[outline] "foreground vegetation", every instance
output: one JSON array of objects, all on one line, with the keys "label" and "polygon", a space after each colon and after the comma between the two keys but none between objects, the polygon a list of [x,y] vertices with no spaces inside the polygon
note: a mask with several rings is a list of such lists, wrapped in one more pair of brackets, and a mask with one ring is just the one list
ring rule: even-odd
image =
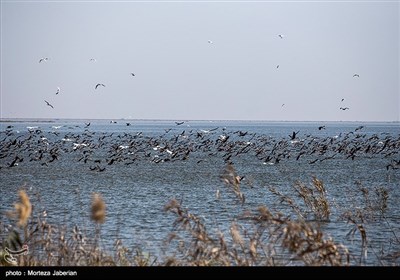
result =
[{"label": "foreground vegetation", "polygon": [[[175,221],[166,240],[173,252],[162,258],[150,255],[141,248],[131,249],[126,247],[119,238],[115,240],[112,253],[101,248],[101,226],[107,218],[106,203],[100,194],[94,192],[90,208],[90,213],[94,235],[88,236],[85,229],[76,224],[73,228],[48,223],[46,211],[36,211],[24,189],[19,190],[19,201],[15,204],[13,209],[4,213],[13,225],[9,227],[0,224],[0,236],[5,236],[0,247],[0,265],[7,266],[148,266],[241,266],[324,265],[341,266],[365,264],[369,243],[368,233],[364,224],[377,218],[391,226],[386,220],[385,213],[389,196],[388,191],[383,187],[368,189],[359,184],[360,194],[363,198],[363,206],[343,211],[341,218],[351,225],[348,236],[357,236],[361,254],[352,254],[345,245],[336,242],[321,230],[320,224],[329,222],[333,203],[328,200],[323,182],[315,177],[309,184],[298,182],[292,186],[294,196],[289,196],[272,187],[267,188],[269,192],[274,195],[279,203],[287,206],[289,213],[272,210],[265,205],[244,213],[228,223],[226,232],[214,229],[208,230],[203,219],[192,213],[176,199],[169,201],[165,207],[166,215],[175,215]],[[236,197],[238,207],[247,200],[241,190],[241,178],[237,175],[233,166],[229,164],[221,175],[221,180],[225,183],[227,194]],[[393,250],[389,252],[372,252],[382,265],[400,265],[400,241],[393,228]],[[9,250],[16,251],[23,249],[23,245],[28,245],[30,253],[17,255],[9,259]]]}]

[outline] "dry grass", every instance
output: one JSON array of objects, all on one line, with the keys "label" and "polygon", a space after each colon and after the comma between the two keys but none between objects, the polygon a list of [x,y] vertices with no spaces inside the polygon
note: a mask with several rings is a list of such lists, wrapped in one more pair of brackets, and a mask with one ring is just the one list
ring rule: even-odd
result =
[{"label": "dry grass", "polygon": [[94,193],[92,197],[91,212],[91,218],[94,222],[102,224],[103,223],[104,223],[106,215],[106,205],[100,194],[96,193]]},{"label": "dry grass", "polygon": [[26,226],[28,220],[31,215],[32,211],[32,206],[31,204],[28,196],[24,190],[20,190],[19,193],[20,202],[15,203],[14,208],[16,209],[13,211],[8,212],[8,215],[13,218],[16,218],[18,222],[17,223],[18,227],[22,227]]},{"label": "dry grass", "polygon": [[[166,212],[174,215],[175,219],[171,231],[166,240],[167,245],[171,249],[162,259],[158,259],[140,248],[128,249],[117,237],[112,253],[108,252],[100,246],[101,234],[100,227],[106,218],[106,203],[100,194],[94,192],[89,208],[92,230],[77,225],[72,228],[49,224],[46,211],[36,212],[27,194],[24,190],[19,191],[19,201],[14,206],[14,210],[7,212],[7,216],[14,222],[15,226],[8,230],[8,237],[3,240],[0,249],[0,265],[53,266],[172,266],[274,266],[279,265],[338,266],[364,263],[368,246],[367,232],[365,224],[370,220],[376,218],[376,212],[390,226],[384,215],[387,208],[389,193],[385,188],[373,188],[373,192],[361,186],[362,199],[364,206],[344,212],[342,216],[352,227],[347,235],[352,236],[359,233],[361,238],[361,256],[356,256],[351,254],[345,246],[336,242],[320,229],[320,221],[329,221],[331,210],[326,194],[325,186],[315,177],[309,185],[298,182],[293,186],[295,199],[283,194],[273,187],[268,190],[291,208],[295,215],[289,215],[277,211],[273,211],[263,204],[255,210],[247,210],[241,215],[228,222],[223,230],[215,228],[207,229],[204,219],[192,213],[176,199],[171,200],[165,207]],[[232,194],[243,204],[245,199],[240,190],[240,179],[232,165],[228,165],[221,177]],[[29,254],[17,256],[17,263],[11,264],[4,261],[5,249],[20,250],[24,244],[29,245]],[[380,254],[378,259],[387,264],[397,264],[400,255],[397,250]],[[394,241],[399,247],[400,241],[393,229]],[[0,234],[5,237],[5,228],[0,226]],[[310,214],[314,216],[314,220],[306,220]],[[91,237],[87,232],[96,232]],[[301,207],[298,201],[304,202]]]}]

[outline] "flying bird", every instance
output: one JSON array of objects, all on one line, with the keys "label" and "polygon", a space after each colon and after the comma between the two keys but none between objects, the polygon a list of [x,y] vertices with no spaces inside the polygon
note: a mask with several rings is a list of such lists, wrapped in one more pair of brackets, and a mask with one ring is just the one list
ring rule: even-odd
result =
[{"label": "flying bird", "polygon": [[342,98],[341,101],[342,102],[346,99]]},{"label": "flying bird", "polygon": [[208,43],[212,44],[213,42],[214,41],[208,40]]},{"label": "flying bird", "polygon": [[319,126],[318,129],[319,130],[325,129],[326,128],[324,124],[323,126]]},{"label": "flying bird", "polygon": [[98,61],[94,58],[92,58],[88,61],[94,62]]},{"label": "flying bird", "polygon": [[290,140],[295,140],[295,139],[297,135],[300,131],[295,132],[294,130],[291,136],[290,134],[289,137],[292,139]]},{"label": "flying bird", "polygon": [[358,75],[357,73],[352,76],[354,77],[360,77],[359,74]]},{"label": "flying bird", "polygon": [[280,106],[282,107],[286,104],[284,103]]},{"label": "flying bird", "polygon": [[105,86],[105,85],[101,83],[97,83],[99,84],[96,84],[95,89],[96,89],[100,86],[106,87]]},{"label": "flying bird", "polygon": [[181,122],[175,122],[176,125],[181,125],[185,122],[183,121]]},{"label": "flying bird", "polygon": [[133,73],[129,73],[133,76],[135,76],[135,74]]},{"label": "flying bird", "polygon": [[276,68],[278,69],[280,65],[277,65]]},{"label": "flying bird", "polygon": [[57,96],[60,92],[60,87],[57,87],[57,91],[56,94]]},{"label": "flying bird", "polygon": [[347,107],[340,107],[341,110],[346,111],[344,110],[349,110],[349,108]]},{"label": "flying bird", "polygon": [[48,101],[44,100],[48,106],[49,106],[54,109],[53,105],[51,105]]},{"label": "flying bird", "polygon": [[286,36],[282,34],[279,34],[278,37],[282,39]]},{"label": "flying bird", "polygon": [[50,59],[47,57],[43,57],[45,58],[40,58],[39,63],[48,61]]}]

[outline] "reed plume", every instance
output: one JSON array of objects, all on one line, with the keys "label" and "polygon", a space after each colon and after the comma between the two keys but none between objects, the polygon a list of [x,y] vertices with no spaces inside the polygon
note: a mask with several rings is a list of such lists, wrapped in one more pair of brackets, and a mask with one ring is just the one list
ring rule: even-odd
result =
[{"label": "reed plume", "polygon": [[15,203],[14,205],[15,211],[12,211],[8,213],[9,216],[17,219],[18,220],[17,225],[22,227],[26,226],[27,223],[32,211],[32,206],[31,204],[28,196],[24,190],[20,190],[19,193],[20,202]]},{"label": "reed plume", "polygon": [[106,215],[106,205],[101,195],[97,193],[94,193],[92,197],[91,212],[91,218],[94,222],[99,223],[104,223]]}]

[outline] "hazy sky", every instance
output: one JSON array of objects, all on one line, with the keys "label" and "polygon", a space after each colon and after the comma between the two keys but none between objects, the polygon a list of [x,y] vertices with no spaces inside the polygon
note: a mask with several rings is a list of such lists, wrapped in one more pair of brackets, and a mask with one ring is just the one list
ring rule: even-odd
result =
[{"label": "hazy sky", "polygon": [[[399,2],[283,2],[191,2],[73,2],[1,1],[1,118],[103,118],[165,119],[280,120],[319,120],[400,121],[399,63]],[[107,85],[95,90],[97,82]],[[48,61],[39,63],[39,58],[48,57]],[[44,100],[50,102],[55,108],[48,107]],[[57,86],[62,90],[56,96]],[[343,112],[340,107],[349,107]]]}]

